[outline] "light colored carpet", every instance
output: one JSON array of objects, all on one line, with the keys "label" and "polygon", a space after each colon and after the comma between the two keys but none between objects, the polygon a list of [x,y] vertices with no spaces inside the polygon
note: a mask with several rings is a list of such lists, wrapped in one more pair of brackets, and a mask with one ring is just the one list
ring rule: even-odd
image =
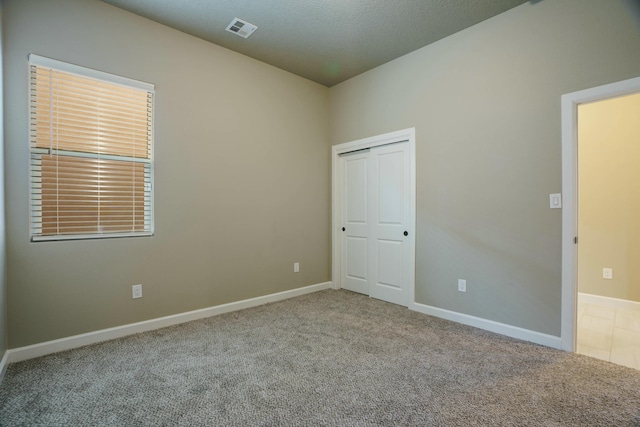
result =
[{"label": "light colored carpet", "polygon": [[329,290],[276,303],[133,336],[10,365],[0,391],[0,424],[10,426],[195,426],[322,425],[343,426],[394,425],[485,426],[640,426],[640,371],[520,341],[409,311],[404,308],[348,292]]}]

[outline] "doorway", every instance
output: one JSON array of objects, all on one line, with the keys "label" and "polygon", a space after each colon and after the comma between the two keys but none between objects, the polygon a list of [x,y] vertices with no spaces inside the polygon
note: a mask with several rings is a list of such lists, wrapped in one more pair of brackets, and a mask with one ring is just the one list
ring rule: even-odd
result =
[{"label": "doorway", "polygon": [[[613,183],[605,184],[605,176],[621,175],[626,160],[606,172],[604,168],[610,161],[594,148],[605,148],[578,138],[597,132],[589,127],[590,123],[579,121],[595,117],[592,113],[602,115],[599,102],[612,101],[612,105],[634,94],[640,93],[640,78],[636,78],[562,96],[562,133],[563,193],[564,203],[563,216],[562,307],[562,347],[566,350],[575,351],[630,366],[618,355],[614,356],[613,332],[616,325],[623,328],[618,331],[621,336],[627,333],[622,329],[634,327],[633,314],[630,321],[626,310],[635,305],[619,297],[629,295],[629,289],[622,290],[621,280],[614,285],[616,270],[620,280],[626,273],[626,269],[612,257],[618,232],[596,224],[597,221],[619,224],[623,219],[602,217],[617,211],[611,203],[628,203],[623,190]],[[600,139],[609,142],[614,135],[610,132],[620,123],[609,123],[609,131],[600,129]],[[593,332],[599,330],[604,333],[598,336],[578,335],[584,332],[585,326]],[[607,245],[611,245],[607,251],[600,250]],[[623,232],[621,237],[625,239],[628,235]],[[611,307],[605,307],[600,303],[607,303]],[[604,182],[605,188],[597,189]],[[593,160],[588,163],[589,155]]]},{"label": "doorway", "polygon": [[578,302],[576,352],[640,370],[640,257],[640,93],[637,93],[578,105],[578,233],[579,237],[577,282]]},{"label": "doorway", "polygon": [[415,269],[415,129],[405,130],[377,136],[334,146],[332,150],[332,176],[333,182],[332,201],[332,278],[334,289],[342,288],[366,294],[372,297],[408,307],[414,303]]}]

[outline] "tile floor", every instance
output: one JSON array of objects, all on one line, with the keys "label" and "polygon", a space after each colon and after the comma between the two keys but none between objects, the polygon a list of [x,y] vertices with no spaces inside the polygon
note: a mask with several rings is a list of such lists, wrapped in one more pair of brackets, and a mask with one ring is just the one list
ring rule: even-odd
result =
[{"label": "tile floor", "polygon": [[578,301],[578,312],[577,353],[608,361],[640,370],[640,309],[625,308]]}]

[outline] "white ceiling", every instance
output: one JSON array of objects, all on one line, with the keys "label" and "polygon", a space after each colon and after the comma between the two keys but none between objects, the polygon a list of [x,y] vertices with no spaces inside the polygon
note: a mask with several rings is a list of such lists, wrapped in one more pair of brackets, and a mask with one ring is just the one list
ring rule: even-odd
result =
[{"label": "white ceiling", "polygon": [[[329,87],[480,22],[526,2],[528,0],[101,0],[113,5],[309,79]],[[224,30],[228,24],[236,17],[259,26],[255,33],[247,40]]]}]

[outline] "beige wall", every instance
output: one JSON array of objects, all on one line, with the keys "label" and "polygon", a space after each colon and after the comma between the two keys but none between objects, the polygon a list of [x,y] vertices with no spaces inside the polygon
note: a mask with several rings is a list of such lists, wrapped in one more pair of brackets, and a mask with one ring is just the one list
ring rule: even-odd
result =
[{"label": "beige wall", "polygon": [[[640,302],[640,93],[595,103],[580,105],[578,111],[578,156],[579,194],[578,233],[580,240],[578,255],[578,287],[580,292]],[[603,279],[603,267],[613,268],[613,280]]]},{"label": "beige wall", "polygon": [[[9,348],[16,347],[296,288],[330,280],[329,224],[330,220],[330,158],[328,138],[328,89],[283,71],[94,0],[8,0],[4,7],[6,130],[6,169]],[[27,59],[29,52],[156,84],[155,138],[155,237],[146,238],[30,243],[28,229]],[[144,298],[131,300],[131,284],[143,283]],[[293,274],[293,262],[300,262],[301,273]]]},{"label": "beige wall", "polygon": [[[549,209],[549,193],[561,192],[561,166],[560,95],[640,75],[640,13],[637,2],[629,0],[544,0],[523,5],[375,69],[330,89],[331,142],[335,144],[415,126],[417,143],[417,205],[416,298],[418,302],[553,335],[560,336],[561,296],[561,209]],[[467,279],[467,293],[457,293],[457,278]]]}]

